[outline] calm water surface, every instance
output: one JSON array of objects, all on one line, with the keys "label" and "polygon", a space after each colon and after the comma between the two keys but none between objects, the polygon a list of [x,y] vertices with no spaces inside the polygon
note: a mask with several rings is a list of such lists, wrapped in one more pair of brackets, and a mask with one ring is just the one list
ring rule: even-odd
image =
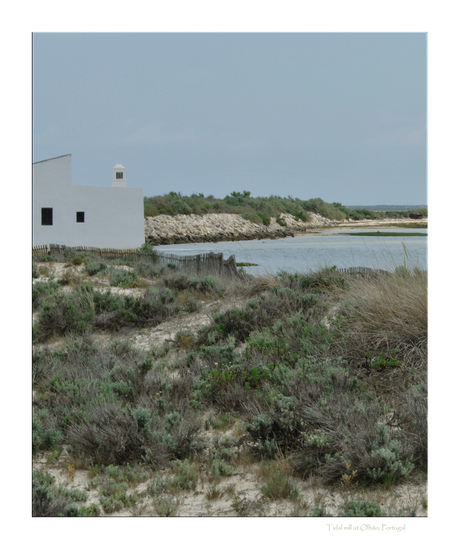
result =
[{"label": "calm water surface", "polygon": [[[246,271],[253,274],[276,273],[282,270],[303,272],[320,268],[335,266],[339,268],[359,266],[392,270],[399,265],[407,264],[413,267],[427,269],[427,236],[396,236],[392,237],[364,236],[351,236],[345,233],[360,232],[377,232],[377,230],[357,229],[342,229],[340,230],[329,230],[297,237],[273,240],[261,240],[209,243],[195,243],[159,246],[154,247],[160,252],[182,255],[192,255],[210,252],[223,253],[225,258],[235,254],[237,262],[257,263],[257,267],[245,267]],[[387,229],[380,228],[380,232],[427,234],[428,229]]]}]

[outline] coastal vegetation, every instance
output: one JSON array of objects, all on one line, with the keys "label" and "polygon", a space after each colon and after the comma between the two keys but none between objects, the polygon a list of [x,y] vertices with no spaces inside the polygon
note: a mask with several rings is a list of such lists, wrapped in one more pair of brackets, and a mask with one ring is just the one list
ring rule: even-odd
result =
[{"label": "coastal vegetation", "polygon": [[[343,273],[331,266],[314,272],[287,273],[254,277],[243,274],[232,280],[211,276],[201,278],[166,268],[155,270],[149,265],[101,261],[82,254],[62,261],[33,261],[33,388],[32,443],[34,459],[45,465],[33,472],[33,515],[38,516],[96,516],[111,514],[181,516],[186,498],[202,498],[201,515],[222,501],[235,516],[256,516],[273,513],[277,507],[297,516],[408,516],[426,508],[425,500],[405,506],[388,505],[382,495],[409,481],[427,478],[427,272],[398,266],[393,272]],[[308,487],[313,479],[337,495],[341,503],[334,509],[322,499],[308,500]],[[255,479],[250,497],[238,484],[241,477]],[[74,487],[75,474],[84,472],[87,480],[83,488]],[[166,322],[171,335],[160,340],[153,337]],[[144,336],[149,345],[136,344]]]},{"label": "coastal vegetation", "polygon": [[234,191],[221,200],[211,195],[205,197],[202,193],[185,196],[180,193],[173,192],[160,196],[144,197],[144,213],[145,217],[164,215],[192,214],[203,215],[207,213],[225,213],[240,214],[242,217],[258,224],[269,225],[271,217],[278,219],[281,213],[290,214],[302,221],[306,221],[309,212],[318,214],[328,219],[341,221],[347,219],[359,220],[368,219],[379,219],[387,217],[404,219],[409,217],[410,213],[419,213],[427,217],[427,209],[423,208],[412,211],[399,210],[391,211],[378,211],[368,208],[348,208],[337,202],[328,203],[320,198],[304,200],[298,198],[273,196],[267,197],[253,197],[249,191],[238,192]]}]

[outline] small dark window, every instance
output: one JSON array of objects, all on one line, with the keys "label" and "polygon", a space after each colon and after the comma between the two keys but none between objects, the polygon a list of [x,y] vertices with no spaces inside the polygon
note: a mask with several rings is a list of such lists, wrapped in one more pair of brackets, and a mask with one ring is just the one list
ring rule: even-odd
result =
[{"label": "small dark window", "polygon": [[79,211],[81,212],[76,212],[76,222],[79,223],[84,223],[85,221],[85,212]]},{"label": "small dark window", "polygon": [[116,172],[116,179],[123,179],[123,172]]},{"label": "small dark window", "polygon": [[42,208],[41,211],[41,224],[44,225],[53,225],[53,209],[51,208]]}]

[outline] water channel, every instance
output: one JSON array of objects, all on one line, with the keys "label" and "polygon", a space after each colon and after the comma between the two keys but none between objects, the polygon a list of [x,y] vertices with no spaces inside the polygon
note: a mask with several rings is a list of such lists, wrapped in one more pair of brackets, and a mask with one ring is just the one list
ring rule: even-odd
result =
[{"label": "water channel", "polygon": [[[210,252],[223,253],[225,258],[235,254],[237,263],[253,263],[257,266],[244,267],[246,272],[254,274],[276,273],[280,271],[305,272],[325,267],[345,268],[358,266],[392,270],[401,265],[427,269],[427,236],[421,236],[429,233],[427,229],[397,229],[392,228],[366,229],[348,229],[323,230],[305,235],[283,239],[181,244],[174,245],[154,246],[160,252],[187,255],[201,254]],[[359,232],[376,233],[394,233],[396,236],[361,236],[354,234]],[[414,236],[402,236],[401,233],[410,233]]]}]

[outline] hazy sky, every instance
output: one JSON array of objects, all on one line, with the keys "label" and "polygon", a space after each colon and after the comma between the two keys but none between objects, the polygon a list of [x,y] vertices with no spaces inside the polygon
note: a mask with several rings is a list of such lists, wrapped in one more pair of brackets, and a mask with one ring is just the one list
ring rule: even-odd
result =
[{"label": "hazy sky", "polygon": [[74,184],[111,186],[113,166],[120,161],[126,168],[127,186],[142,187],[145,197],[175,191],[183,194],[200,193],[222,197],[233,191],[249,190],[253,196],[292,196],[304,199],[317,197],[346,204],[426,204],[426,34],[346,34],[273,33],[235,34],[231,33],[191,34],[90,34],[33,34],[33,161],[38,161],[72,152],[72,175]]}]

